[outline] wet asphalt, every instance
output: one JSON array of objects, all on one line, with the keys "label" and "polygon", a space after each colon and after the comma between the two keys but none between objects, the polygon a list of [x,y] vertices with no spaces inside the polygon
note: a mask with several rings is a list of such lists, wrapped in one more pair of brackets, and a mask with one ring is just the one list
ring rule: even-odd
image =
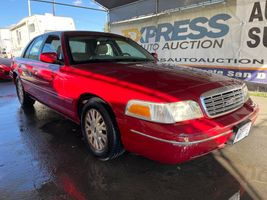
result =
[{"label": "wet asphalt", "polygon": [[6,200],[21,199],[29,200],[42,199],[61,200],[70,199],[79,200],[116,199],[129,200],[186,199],[232,199],[267,199],[267,98],[253,98],[261,107],[259,118],[249,137],[233,146],[228,146],[224,149],[186,163],[178,165],[167,165],[152,161],[137,155],[127,153],[115,160],[104,162],[98,160],[88,154],[82,139],[79,126],[39,103],[35,104],[33,109],[22,109],[17,99],[14,84],[3,80],[0,84],[0,199]]}]

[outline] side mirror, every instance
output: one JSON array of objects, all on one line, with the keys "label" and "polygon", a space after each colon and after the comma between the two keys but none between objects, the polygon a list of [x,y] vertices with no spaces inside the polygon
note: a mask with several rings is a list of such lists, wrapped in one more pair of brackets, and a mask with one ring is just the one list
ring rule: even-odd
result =
[{"label": "side mirror", "polygon": [[58,56],[57,53],[53,52],[49,52],[45,53],[41,53],[40,56],[40,61],[48,63],[56,63],[57,61]]},{"label": "side mirror", "polygon": [[158,61],[158,54],[156,53],[152,53],[150,54],[154,57],[155,61]]}]

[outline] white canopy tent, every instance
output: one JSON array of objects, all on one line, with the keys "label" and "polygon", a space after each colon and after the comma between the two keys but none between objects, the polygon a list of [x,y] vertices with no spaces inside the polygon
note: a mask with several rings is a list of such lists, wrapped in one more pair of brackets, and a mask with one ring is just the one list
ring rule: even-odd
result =
[{"label": "white canopy tent", "polygon": [[138,18],[142,17],[146,17],[168,12],[171,12],[183,10],[190,9],[203,6],[213,5],[213,4],[225,2],[227,0],[178,0],[180,1],[174,0],[94,0],[99,4],[107,10],[109,14],[109,21],[111,24]]}]

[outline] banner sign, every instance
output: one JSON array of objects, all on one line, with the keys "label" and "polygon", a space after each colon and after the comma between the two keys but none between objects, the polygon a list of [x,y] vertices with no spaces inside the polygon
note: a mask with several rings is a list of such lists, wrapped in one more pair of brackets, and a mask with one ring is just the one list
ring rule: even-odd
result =
[{"label": "banner sign", "polygon": [[253,82],[267,84],[267,0],[230,0],[223,4],[210,6],[205,8],[198,8],[180,12],[175,12],[138,20],[115,24],[111,24],[111,32],[117,33],[131,38],[137,42],[150,52],[156,52],[159,56],[160,62],[174,64],[196,67],[216,73]]}]

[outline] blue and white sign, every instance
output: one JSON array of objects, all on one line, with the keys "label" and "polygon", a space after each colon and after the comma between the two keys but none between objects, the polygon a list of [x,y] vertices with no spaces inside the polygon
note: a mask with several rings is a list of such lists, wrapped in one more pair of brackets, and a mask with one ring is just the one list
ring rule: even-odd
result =
[{"label": "blue and white sign", "polygon": [[259,83],[267,84],[267,0],[229,0],[226,3],[179,12],[170,13],[111,25],[111,31],[132,38],[149,51],[158,53],[160,62],[164,63],[177,64],[196,67],[216,73],[231,77]]}]

